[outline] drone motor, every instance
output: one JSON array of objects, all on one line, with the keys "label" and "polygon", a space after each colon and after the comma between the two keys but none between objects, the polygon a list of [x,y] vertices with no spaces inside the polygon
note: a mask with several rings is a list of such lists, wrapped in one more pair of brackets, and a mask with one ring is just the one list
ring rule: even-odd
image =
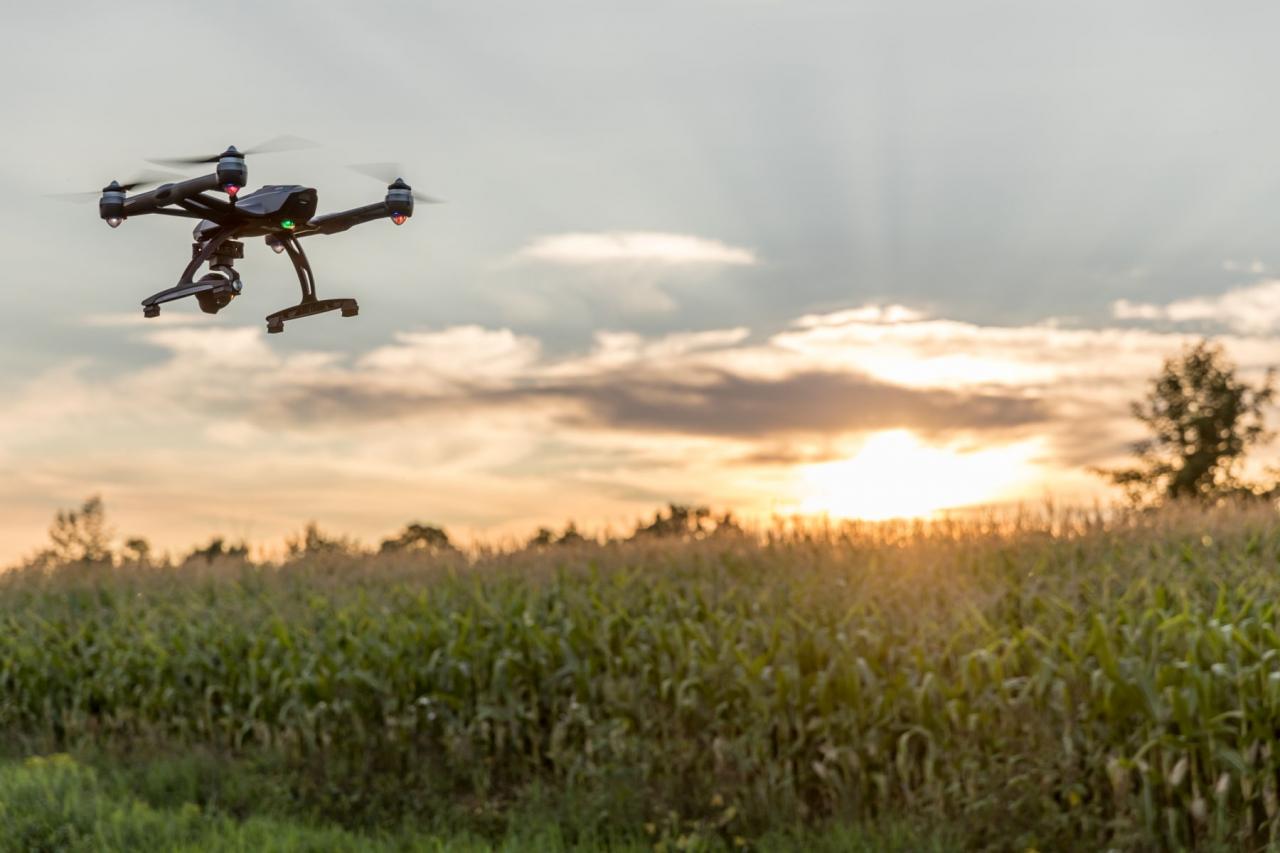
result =
[{"label": "drone motor", "polygon": [[410,186],[401,178],[397,177],[395,181],[389,185],[385,199],[386,210],[393,223],[398,226],[403,224],[413,214],[414,204],[414,195]]}]

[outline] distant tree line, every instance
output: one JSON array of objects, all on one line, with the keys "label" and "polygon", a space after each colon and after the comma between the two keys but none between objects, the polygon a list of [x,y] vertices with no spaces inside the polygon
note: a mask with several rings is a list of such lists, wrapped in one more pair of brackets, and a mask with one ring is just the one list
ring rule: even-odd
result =
[{"label": "distant tree line", "polygon": [[[58,511],[49,530],[49,544],[19,565],[26,568],[49,569],[72,564],[105,568],[179,566],[207,564],[222,561],[251,561],[249,544],[215,535],[207,544],[196,547],[177,559],[157,554],[144,537],[127,537],[118,548],[113,547],[115,532],[107,522],[104,501],[96,495],[84,501],[79,508]],[[729,511],[715,516],[709,507],[673,503],[655,513],[651,521],[639,520],[629,534],[620,537],[608,535],[584,535],[572,520],[559,532],[543,526],[521,547],[528,549],[547,549],[616,542],[671,538],[690,539],[743,534],[743,530]],[[325,556],[462,555],[443,527],[418,522],[409,523],[396,535],[383,540],[372,550],[353,539],[327,534],[314,522],[307,523],[301,532],[285,540],[285,563]]]}]

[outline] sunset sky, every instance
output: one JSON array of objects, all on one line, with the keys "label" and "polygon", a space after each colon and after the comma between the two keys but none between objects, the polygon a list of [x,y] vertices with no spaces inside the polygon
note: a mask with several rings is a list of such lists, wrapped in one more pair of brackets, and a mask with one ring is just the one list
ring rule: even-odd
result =
[{"label": "sunset sky", "polygon": [[[0,347],[0,566],[38,548],[54,511],[101,493],[117,529],[177,550],[217,533],[271,547],[309,521],[374,542],[413,519],[438,523],[462,536],[527,536],[538,524],[626,525],[669,500],[738,508],[747,515],[800,511],[879,519],[989,503],[1107,498],[1088,466],[1117,461],[1136,434],[1126,404],[1182,343],[1212,332],[1249,372],[1280,361],[1280,218],[1279,9],[1272,4],[1125,3],[651,2],[639,3],[22,3],[0,11],[0,245],[5,281]],[[216,152],[284,133],[318,141],[319,148],[249,158],[250,182],[316,186],[323,211],[380,201],[384,188],[345,165],[399,160],[409,183],[448,202],[420,209],[402,229],[382,221],[306,242],[321,296],[357,297],[361,316],[303,319],[268,337],[262,317],[298,300],[292,267],[256,240],[246,242],[245,293],[215,317],[183,302],[144,322],[139,300],[175,282],[189,255],[190,221],[141,216],[111,231],[94,208],[47,198],[130,178],[149,158]]]}]

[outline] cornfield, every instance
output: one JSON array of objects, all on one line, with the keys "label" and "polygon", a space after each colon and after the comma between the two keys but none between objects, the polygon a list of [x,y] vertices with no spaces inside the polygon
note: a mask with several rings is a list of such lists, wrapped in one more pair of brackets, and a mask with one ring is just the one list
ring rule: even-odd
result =
[{"label": "cornfield", "polygon": [[1109,516],[1051,513],[926,523],[794,525],[750,532],[481,554],[316,555],[277,566],[223,560],[203,568],[17,571],[0,576],[0,729],[15,743],[74,749],[85,744],[163,744],[278,756],[307,778],[345,786],[354,801],[377,786],[443,792],[462,802],[499,804],[530,788],[620,793],[609,818],[656,837],[688,832],[742,846],[766,829],[826,821],[918,820],[959,828],[969,845],[997,848],[1114,846],[1263,848],[1280,840],[1280,609],[1280,519],[1266,507]]}]

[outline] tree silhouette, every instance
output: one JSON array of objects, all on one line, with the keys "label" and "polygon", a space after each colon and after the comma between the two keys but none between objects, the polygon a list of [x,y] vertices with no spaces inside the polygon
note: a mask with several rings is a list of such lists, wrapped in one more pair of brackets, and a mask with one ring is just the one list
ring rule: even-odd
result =
[{"label": "tree silhouette", "polygon": [[152,549],[148,539],[141,537],[131,537],[125,541],[120,553],[121,565],[146,567],[152,565]]},{"label": "tree silhouette", "polygon": [[672,503],[668,505],[666,516],[660,510],[656,513],[653,522],[646,525],[642,523],[637,525],[632,538],[639,539],[650,537],[662,538],[677,537],[701,538],[741,531],[740,527],[730,511],[718,518],[714,517],[710,508],[706,506],[691,506]]},{"label": "tree silhouette", "polygon": [[456,551],[445,531],[439,527],[415,522],[408,524],[399,536],[384,540],[380,547],[380,553],[396,553],[408,551]]},{"label": "tree silhouette", "polygon": [[526,547],[536,548],[554,545],[579,545],[589,541],[579,532],[575,522],[569,520],[562,534],[558,535],[548,527],[539,527],[536,533],[528,542]]},{"label": "tree silhouette", "polygon": [[186,561],[201,559],[211,563],[220,558],[226,558],[242,560],[247,560],[249,548],[245,542],[230,544],[223,537],[219,536],[213,538],[210,543],[202,548],[196,548],[186,557]]},{"label": "tree silhouette", "polygon": [[110,547],[112,532],[106,523],[104,503],[98,495],[86,500],[79,510],[59,510],[49,531],[50,547],[42,554],[49,562],[58,564],[77,563],[109,565],[113,562]]},{"label": "tree silhouette", "polygon": [[292,560],[307,557],[330,554],[350,554],[356,550],[354,543],[344,537],[331,537],[320,530],[316,522],[312,521],[307,524],[302,534],[285,540],[288,558]]},{"label": "tree silhouette", "polygon": [[1273,435],[1266,429],[1263,408],[1272,401],[1274,372],[1269,370],[1264,380],[1255,386],[1242,381],[1220,346],[1204,340],[1183,350],[1178,356],[1167,359],[1145,397],[1132,405],[1133,414],[1150,429],[1150,436],[1132,445],[1139,462],[1134,467],[1098,471],[1123,488],[1134,503],[1187,499],[1210,501],[1232,496],[1272,495],[1276,487],[1245,483],[1238,476],[1238,466],[1248,448],[1269,441]]}]

